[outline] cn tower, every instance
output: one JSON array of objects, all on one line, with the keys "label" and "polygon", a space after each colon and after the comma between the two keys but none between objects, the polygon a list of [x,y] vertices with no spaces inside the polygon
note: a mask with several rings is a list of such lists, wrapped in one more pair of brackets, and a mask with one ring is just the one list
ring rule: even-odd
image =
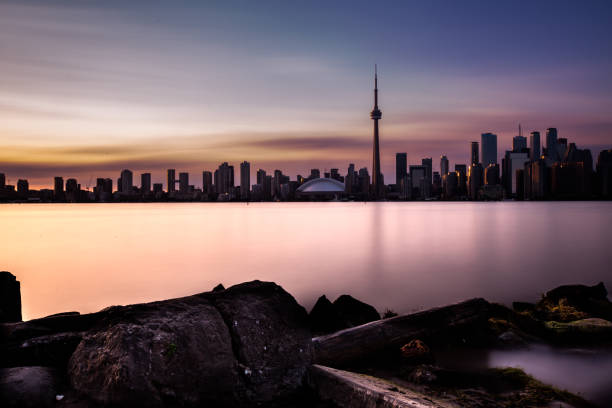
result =
[{"label": "cn tower", "polygon": [[375,64],[375,77],[374,100],[374,107],[370,114],[371,119],[374,120],[373,149],[372,186],[373,198],[377,199],[382,197],[384,188],[380,171],[380,162],[379,139],[379,130],[378,121],[382,118],[382,113],[378,107],[377,71],[377,67]]}]

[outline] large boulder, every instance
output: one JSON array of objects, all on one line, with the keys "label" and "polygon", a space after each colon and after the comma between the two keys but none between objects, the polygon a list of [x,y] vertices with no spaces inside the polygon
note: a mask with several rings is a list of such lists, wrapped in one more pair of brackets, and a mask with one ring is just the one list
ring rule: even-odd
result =
[{"label": "large boulder", "polygon": [[70,359],[68,367],[68,377],[75,390],[104,405],[121,406],[146,406],[157,407],[167,405],[194,406],[250,406],[288,398],[301,387],[307,368],[311,362],[311,337],[305,310],[282,288],[272,283],[255,281],[234,286],[224,291],[205,293],[184,298],[138,305],[111,308],[104,319],[85,335]]},{"label": "large boulder", "polygon": [[603,283],[601,282],[595,286],[575,285],[569,285],[561,286],[547,292],[536,305],[536,314],[543,320],[549,320],[561,322],[568,322],[593,317],[612,320],[612,304],[607,297],[607,291]]},{"label": "large boulder", "polygon": [[20,282],[16,280],[16,277],[10,273],[5,271],[0,271],[0,322],[19,322],[22,320],[21,305]]},{"label": "large boulder", "polygon": [[349,295],[343,295],[334,301],[334,306],[341,319],[350,327],[358,326],[373,321],[380,319],[380,315],[374,307],[358,300]]},{"label": "large boulder", "polygon": [[2,407],[37,408],[54,407],[56,402],[57,382],[55,370],[47,367],[32,366],[27,367],[17,367],[0,369],[0,402]]},{"label": "large boulder", "polygon": [[323,334],[330,333],[349,327],[342,320],[332,302],[323,294],[317,301],[309,314],[309,318],[312,331],[316,334]]}]

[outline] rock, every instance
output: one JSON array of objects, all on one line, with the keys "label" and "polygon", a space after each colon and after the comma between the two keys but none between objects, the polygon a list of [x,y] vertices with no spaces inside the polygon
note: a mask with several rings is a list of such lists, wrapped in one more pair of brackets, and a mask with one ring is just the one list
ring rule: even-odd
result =
[{"label": "rock", "polygon": [[592,286],[578,285],[567,285],[558,287],[546,293],[536,305],[536,311],[542,320],[550,320],[562,322],[568,322],[593,317],[602,318],[608,320],[612,320],[612,304],[607,298],[607,291],[603,283]]},{"label": "rock", "polygon": [[522,302],[512,302],[512,306],[513,310],[520,313],[521,312],[526,312],[535,311],[536,306],[534,303]]},{"label": "rock", "polygon": [[436,373],[438,369],[435,367],[427,365],[422,365],[417,367],[411,372],[409,376],[409,380],[417,384],[432,384],[438,382],[438,377]]},{"label": "rock", "polygon": [[22,320],[21,305],[20,282],[16,280],[16,277],[7,271],[0,271],[0,322],[19,322]]},{"label": "rock", "polygon": [[508,330],[500,334],[497,339],[499,346],[512,348],[521,347],[527,346],[527,342],[520,336],[512,330]]},{"label": "rock", "polygon": [[559,333],[572,333],[595,334],[612,334],[612,322],[598,318],[589,318],[566,323],[551,321],[545,323],[546,327]]},{"label": "rock", "polygon": [[333,304],[335,309],[340,317],[347,325],[347,327],[352,327],[357,326],[377,320],[380,320],[380,315],[374,307],[358,300],[349,295],[343,295],[336,299]]},{"label": "rock", "polygon": [[347,327],[338,314],[333,304],[329,301],[325,295],[322,295],[316,302],[309,315],[310,326],[313,333],[320,334],[325,334],[337,331]]},{"label": "rock", "polygon": [[433,355],[430,349],[422,340],[418,339],[414,339],[409,342],[400,348],[400,352],[403,359],[411,364],[433,363],[434,359]]},{"label": "rock", "polygon": [[83,336],[81,332],[67,332],[35,337],[20,342],[8,344],[3,347],[5,351],[0,359],[0,366],[8,367],[12,367],[24,365],[41,365],[55,367],[60,369],[64,369],[70,357],[78,345],[81,341]]},{"label": "rock", "polygon": [[197,406],[251,406],[290,396],[301,386],[307,369],[311,362],[311,337],[305,310],[282,288],[272,283],[255,281],[234,286],[221,292],[210,292],[183,298],[109,309],[102,321],[85,335],[70,359],[68,367],[68,377],[74,389],[98,403],[116,406],[144,406],[159,407],[164,405]]},{"label": "rock", "polygon": [[219,292],[225,290],[225,286],[224,288],[223,284],[219,283],[218,285],[214,287],[212,291],[215,292]]},{"label": "rock", "polygon": [[0,400],[5,408],[13,407],[28,408],[51,407],[55,406],[55,400],[57,393],[57,385],[56,374],[54,370],[47,367],[32,366],[28,367],[17,367],[0,369]]}]

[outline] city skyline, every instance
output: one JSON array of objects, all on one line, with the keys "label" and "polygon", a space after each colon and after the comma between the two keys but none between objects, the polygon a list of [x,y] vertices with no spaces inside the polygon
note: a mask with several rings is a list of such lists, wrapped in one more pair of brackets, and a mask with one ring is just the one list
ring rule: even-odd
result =
[{"label": "city skyline", "polygon": [[[478,141],[483,132],[498,134],[498,158],[516,132],[517,123],[522,123],[527,134],[556,125],[563,136],[594,152],[608,148],[612,128],[608,112],[612,110],[607,76],[612,64],[609,41],[611,6],[605,2],[583,4],[539,2],[499,5],[482,2],[415,4],[390,3],[375,11],[366,3],[352,3],[352,14],[344,13],[345,3],[327,5],[325,14],[315,12],[312,5],[291,6],[273,2],[258,8],[245,3],[242,8],[191,3],[191,7],[175,10],[161,4],[110,2],[100,5],[60,1],[27,3],[8,1],[0,5],[0,34],[9,41],[3,50],[0,101],[0,162],[5,173],[29,179],[33,188],[48,185],[48,178],[58,174],[87,181],[93,176],[114,177],[118,168],[152,173],[152,183],[162,182],[166,168],[173,167],[194,174],[225,161],[237,164],[244,160],[269,171],[280,167],[290,174],[306,173],[310,168],[371,167],[371,122],[362,114],[371,108],[371,67],[376,61],[385,75],[379,85],[386,118],[382,126],[381,168],[386,184],[394,183],[394,153],[407,151],[409,163],[419,163],[422,157],[433,157],[435,170],[439,156],[446,155],[451,163],[469,163],[465,140]],[[516,31],[516,20],[521,20],[521,31]]]}]

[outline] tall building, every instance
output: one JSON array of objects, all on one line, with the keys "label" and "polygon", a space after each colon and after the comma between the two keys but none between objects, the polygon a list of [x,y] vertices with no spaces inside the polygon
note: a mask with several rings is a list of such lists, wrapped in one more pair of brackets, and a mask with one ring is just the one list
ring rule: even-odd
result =
[{"label": "tall building", "polygon": [[54,199],[58,201],[64,199],[64,182],[62,177],[54,177]]},{"label": "tall building", "polygon": [[458,195],[466,195],[467,193],[467,166],[464,164],[456,164],[455,167],[455,171],[458,177],[457,192]]},{"label": "tall building", "polygon": [[479,146],[477,141],[473,141],[475,142],[471,142],[471,164],[478,164],[479,162]]},{"label": "tall building", "polygon": [[205,194],[211,194],[213,191],[213,183],[212,172],[208,171],[203,171],[202,176],[202,192]]},{"label": "tall building", "polygon": [[250,191],[250,162],[245,161],[240,164],[240,171],[241,175],[240,184],[240,194],[242,200],[248,200]]},{"label": "tall building", "polygon": [[409,167],[411,184],[410,188],[413,193],[414,198],[423,199],[427,197],[426,195],[427,171],[426,167],[422,165],[410,165]]},{"label": "tall building", "polygon": [[481,161],[484,169],[490,164],[494,164],[497,163],[497,135],[492,133],[483,133],[481,136]]},{"label": "tall building", "polygon": [[527,149],[527,138],[523,136],[519,135],[513,138],[513,151],[516,152],[521,152]]},{"label": "tall building", "polygon": [[179,193],[181,194],[185,194],[189,193],[189,173],[187,172],[183,172],[179,173]]},{"label": "tall building", "polygon": [[400,184],[403,179],[407,174],[407,153],[396,153],[396,186],[400,187]]},{"label": "tall building", "polygon": [[546,132],[546,148],[547,152],[546,154],[549,159],[554,162],[559,161],[560,159],[557,148],[557,128],[548,128]]},{"label": "tall building", "polygon": [[355,171],[355,165],[352,163],[350,163],[348,169],[347,175],[345,179],[345,190],[347,194],[352,194],[354,191],[354,186],[356,185],[356,181],[357,175]]},{"label": "tall building", "polygon": [[176,180],[175,169],[168,169],[167,172],[167,192],[170,193],[175,191],[175,186]]},{"label": "tall building", "polygon": [[471,200],[477,200],[479,191],[483,184],[483,168],[481,163],[477,163],[471,165],[468,170],[468,194]]},{"label": "tall building", "polygon": [[217,169],[214,174],[215,189],[217,194],[230,194],[233,192],[234,184],[234,167],[229,165],[227,162],[223,162]]},{"label": "tall building", "polygon": [[531,131],[530,138],[529,148],[530,150],[530,161],[534,161],[539,159],[541,155],[540,138],[540,132],[536,131],[532,132]]},{"label": "tall building", "polygon": [[142,173],[141,176],[141,193],[144,194],[151,192],[151,173]]},{"label": "tall building", "polygon": [[[502,162],[502,184],[506,192],[506,197],[512,197],[517,193],[516,174],[518,170],[524,171],[524,165],[529,159],[527,152],[518,152],[506,151],[505,156]],[[521,196],[523,192],[521,189]]]},{"label": "tall building", "polygon": [[132,193],[133,183],[133,174],[130,170],[124,169],[121,173],[121,192],[125,194],[130,194]]},{"label": "tall building", "polygon": [[423,158],[422,161],[422,165],[425,169],[426,171],[424,187],[424,194],[426,198],[431,197],[431,193],[433,180],[432,175],[432,158]]},{"label": "tall building", "polygon": [[500,184],[499,169],[499,164],[495,163],[496,164],[489,164],[484,171],[484,184],[487,185],[496,185]]},{"label": "tall building", "polygon": [[4,189],[6,184],[6,177],[4,173],[0,173],[0,189]]},{"label": "tall building", "polygon": [[25,179],[19,179],[17,183],[17,192],[21,194],[28,194],[29,190],[29,184],[27,180]]},{"label": "tall building", "polygon": [[79,197],[79,193],[80,187],[76,179],[72,178],[70,178],[66,180],[65,190],[66,196],[66,200],[70,202],[77,202]]},{"label": "tall building", "polygon": [[378,121],[382,118],[382,113],[378,107],[377,71],[375,65],[375,77],[374,100],[374,107],[370,114],[372,120],[374,120],[373,143],[373,154],[372,177],[372,190],[374,199],[382,197],[384,189],[383,183],[381,179],[379,141],[379,126]]},{"label": "tall building", "polygon": [[440,173],[443,178],[449,171],[449,161],[447,157],[448,156],[443,155],[442,157],[441,155],[440,166]]}]

